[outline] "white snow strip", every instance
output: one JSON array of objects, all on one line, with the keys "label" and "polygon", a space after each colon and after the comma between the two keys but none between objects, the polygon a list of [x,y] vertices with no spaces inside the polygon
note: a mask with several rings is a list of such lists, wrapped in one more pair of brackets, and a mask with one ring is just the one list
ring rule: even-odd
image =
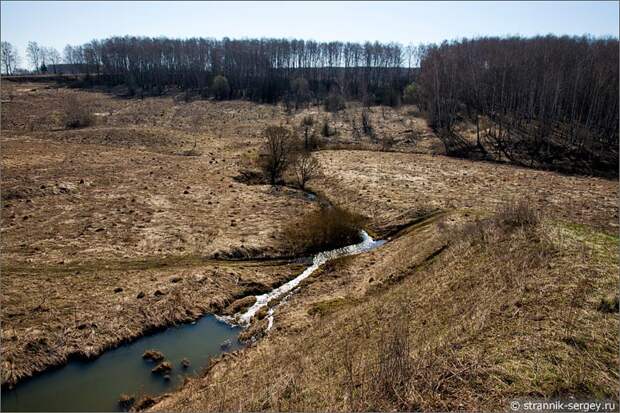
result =
[{"label": "white snow strip", "polygon": [[274,319],[273,312],[274,314],[274,308],[271,308],[268,312],[268,325],[266,329],[267,333],[271,329],[273,325]]},{"label": "white snow strip", "polygon": [[[320,252],[314,256],[312,264],[307,268],[298,276],[277,288],[263,295],[256,296],[256,302],[244,314],[237,314],[231,317],[218,317],[218,318],[231,324],[235,324],[245,326],[249,324],[252,318],[259,310],[267,305],[272,300],[280,297],[288,293],[300,284],[299,283],[308,277],[323,264],[330,260],[344,256],[359,254],[378,247],[384,244],[385,240],[374,241],[364,230],[359,232],[363,240],[359,243],[328,251]],[[268,313],[269,319],[268,330],[273,326],[273,309]]]}]

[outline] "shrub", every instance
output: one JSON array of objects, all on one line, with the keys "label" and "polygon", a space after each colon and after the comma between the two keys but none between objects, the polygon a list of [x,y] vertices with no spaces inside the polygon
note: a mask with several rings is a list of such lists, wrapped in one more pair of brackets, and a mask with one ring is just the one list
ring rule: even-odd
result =
[{"label": "shrub", "polygon": [[221,100],[227,99],[230,94],[230,88],[229,83],[226,77],[221,75],[217,75],[213,80],[212,85],[212,89],[216,99]]},{"label": "shrub", "polygon": [[355,118],[351,118],[351,135],[354,140],[359,140],[361,135],[360,136],[360,131],[359,131],[356,123]]},{"label": "shrub", "polygon": [[391,135],[384,135],[381,140],[381,150],[384,151],[388,151],[392,149],[395,143],[395,138]]},{"label": "shrub", "polygon": [[185,103],[187,103],[191,102],[192,98],[192,92],[188,89],[184,91],[182,98]]},{"label": "shrub", "polygon": [[463,225],[459,229],[452,231],[448,238],[454,240],[465,240],[472,244],[485,244],[492,245],[496,239],[506,233],[518,228],[525,229],[528,236],[541,242],[540,246],[542,251],[551,251],[553,248],[548,242],[546,238],[541,236],[542,232],[537,229],[540,222],[540,217],[527,200],[521,200],[517,202],[507,202],[497,209],[494,215],[488,218],[474,220]]},{"label": "shrub", "polygon": [[538,213],[532,206],[528,200],[523,199],[516,202],[507,202],[498,210],[495,216],[496,222],[502,226],[514,228],[521,227],[531,227],[535,226],[541,221]]},{"label": "shrub", "polygon": [[293,222],[284,229],[284,236],[294,253],[315,253],[341,247],[359,242],[361,239],[359,232],[365,220],[360,216],[349,212],[338,207],[326,207],[308,213]]},{"label": "shrub", "polygon": [[308,115],[303,117],[301,124],[304,127],[309,127],[313,126],[314,122],[314,117],[310,115]]},{"label": "shrub", "polygon": [[266,177],[272,185],[276,185],[280,181],[283,174],[290,162],[291,154],[294,142],[292,132],[283,127],[277,126],[269,126],[265,131],[266,142],[263,146],[260,158],[259,163]]},{"label": "shrub", "polygon": [[266,183],[264,174],[260,171],[258,171],[251,169],[241,169],[238,175],[232,178],[237,181],[249,185],[261,185]]},{"label": "shrub", "polygon": [[64,122],[65,128],[76,128],[87,127],[93,123],[93,118],[89,110],[85,106],[84,104],[79,101],[77,97],[72,95],[67,100],[65,104]]},{"label": "shrub", "polygon": [[390,330],[383,332],[380,338],[378,348],[378,359],[373,381],[375,391],[380,399],[386,399],[399,404],[403,399],[403,395],[407,393],[407,388],[411,380],[413,371],[410,353],[409,328],[407,320],[404,316],[393,323]]},{"label": "shrub", "polygon": [[321,128],[321,135],[324,137],[329,137],[333,135],[334,133],[334,131],[331,127],[330,129],[329,121],[326,117],[323,122],[323,124]]},{"label": "shrub", "polygon": [[385,106],[395,107],[399,107],[401,103],[400,98],[400,93],[397,91],[389,87],[385,87],[382,92],[381,104]]},{"label": "shrub", "polygon": [[599,312],[600,311],[606,313],[615,313],[619,312],[620,306],[620,302],[619,298],[616,294],[615,296],[611,296],[602,298],[597,308]]},{"label": "shrub", "polygon": [[325,110],[328,112],[337,112],[346,108],[346,103],[344,97],[338,93],[333,92],[329,94],[324,103]]}]

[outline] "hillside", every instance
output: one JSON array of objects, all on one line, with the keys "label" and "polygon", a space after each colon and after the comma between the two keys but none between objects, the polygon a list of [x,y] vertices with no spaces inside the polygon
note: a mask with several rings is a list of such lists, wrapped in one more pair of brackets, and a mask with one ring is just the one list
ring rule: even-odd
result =
[{"label": "hillside", "polygon": [[617,329],[618,239],[585,226],[558,222],[547,217],[538,222],[537,215],[522,204],[516,208],[502,209],[491,217],[463,224],[461,214],[456,212],[429,219],[405,231],[389,243],[367,255],[347,258],[322,270],[276,313],[274,329],[249,349],[221,359],[201,378],[189,381],[181,391],[165,398],[152,409],[162,411],[392,411],[507,410],[510,399],[525,397],[615,398],[619,389]]}]

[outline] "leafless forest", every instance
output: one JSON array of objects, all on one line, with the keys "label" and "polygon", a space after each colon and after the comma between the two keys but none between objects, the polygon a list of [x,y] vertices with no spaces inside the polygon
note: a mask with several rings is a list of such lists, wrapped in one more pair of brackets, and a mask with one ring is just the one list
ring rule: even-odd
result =
[{"label": "leafless forest", "polygon": [[[367,106],[380,105],[397,107],[403,102],[418,105],[442,140],[447,153],[457,156],[509,162],[526,166],[592,175],[618,176],[618,39],[558,36],[542,37],[481,38],[407,47],[394,43],[322,42],[280,39],[249,39],[245,40],[195,38],[186,40],[142,37],[114,37],[64,49],[64,62],[71,68],[86,74],[85,78],[72,82],[75,87],[127,85],[126,95],[140,97],[166,94],[170,89],[183,90],[186,100],[197,98],[244,99],[262,103],[284,102],[289,110],[323,102],[330,112],[342,109],[346,100],[359,100]],[[27,57],[39,71],[56,72],[59,52],[30,43]],[[10,70],[10,61],[5,60],[5,69]]]},{"label": "leafless forest", "polygon": [[[343,108],[345,100],[359,100],[367,106],[382,105],[397,107],[403,102],[418,105],[442,140],[447,153],[458,156],[510,162],[526,166],[592,175],[618,176],[618,39],[558,36],[542,37],[481,38],[418,46],[380,43],[322,42],[280,39],[221,40],[197,38],[187,40],[140,37],[114,37],[77,46],[66,45],[63,59],[69,70],[85,73],[85,78],[72,82],[75,87],[127,85],[127,96],[159,96],[174,88],[183,90],[186,98],[246,99],[263,103],[284,102],[289,110],[323,102],[331,112]],[[32,42],[28,49],[28,59],[40,71],[55,72],[61,59],[58,52]],[[14,65],[9,44],[3,47],[3,65],[7,73]]]},{"label": "leafless forest", "polygon": [[[569,171],[574,170],[587,173],[618,173],[618,41],[548,36],[530,39],[516,38],[502,39],[492,38],[458,42],[427,48],[424,52],[419,80],[422,95],[421,102],[430,115],[431,124],[439,131],[448,152],[470,155],[476,151],[483,156],[498,159],[504,157],[515,163]],[[463,117],[476,125],[476,138],[474,142],[464,140],[454,128]]]}]

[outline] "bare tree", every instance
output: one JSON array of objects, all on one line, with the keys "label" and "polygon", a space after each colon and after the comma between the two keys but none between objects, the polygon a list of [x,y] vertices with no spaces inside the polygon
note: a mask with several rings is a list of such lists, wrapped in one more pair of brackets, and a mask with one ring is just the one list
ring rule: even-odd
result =
[{"label": "bare tree", "polygon": [[221,40],[200,38],[182,40],[178,39],[135,37],[126,36],[109,38],[66,49],[65,58],[72,55],[70,63],[83,65],[86,70],[101,70],[104,76],[97,81],[114,83],[119,81],[135,83],[135,87],[160,88],[169,85],[177,85],[184,89],[201,90],[204,96],[208,81],[220,75],[226,77],[230,91],[223,98],[244,98],[267,103],[275,103],[285,98],[298,107],[307,104],[313,96],[325,101],[331,89],[337,85],[338,96],[331,96],[330,106],[336,109],[342,106],[344,98],[360,98],[363,93],[380,89],[393,88],[398,95],[407,74],[401,70],[402,47],[396,43],[382,44],[377,42],[365,44],[278,39],[247,39],[237,40],[225,38]]},{"label": "bare tree", "polygon": [[309,84],[307,80],[302,77],[291,80],[291,88],[295,97],[295,110],[299,109],[301,106],[306,104],[310,99],[310,93]]},{"label": "bare tree", "polygon": [[[484,157],[528,166],[572,172],[618,176],[618,132],[619,107],[618,92],[619,72],[618,63],[618,39],[612,38],[538,36],[530,38],[513,37],[505,38],[489,37],[432,45],[422,49],[416,101],[429,116],[430,125],[437,131],[449,154],[472,157]],[[457,132],[455,125],[464,120],[475,126],[475,141]]]},{"label": "bare tree", "polygon": [[71,66],[67,69],[73,74],[79,73],[79,69],[78,69],[77,65],[83,63],[84,59],[83,60],[82,47],[75,47],[67,44],[63,50],[63,62]]},{"label": "bare tree", "polygon": [[308,151],[302,151],[297,153],[293,160],[292,165],[297,184],[303,190],[305,190],[305,186],[309,180],[317,178],[321,176],[321,166],[318,160]]},{"label": "bare tree", "polygon": [[261,167],[272,185],[276,185],[280,180],[290,161],[293,144],[293,137],[291,132],[286,128],[279,126],[269,126],[265,131],[266,142],[263,147],[260,161]]},{"label": "bare tree", "polygon": [[73,46],[67,44],[63,50],[63,61],[64,63],[73,65],[75,63],[74,58],[74,50]]},{"label": "bare tree", "polygon": [[46,48],[46,56],[49,61],[49,62],[53,67],[53,72],[57,74],[57,66],[61,61],[61,56],[59,52],[55,48],[51,47],[50,48]]},{"label": "bare tree", "polygon": [[407,62],[408,75],[407,79],[410,83],[412,80],[412,75],[413,73],[412,68],[417,64],[416,60],[418,49],[412,42],[405,47],[404,52]]},{"label": "bare tree", "polygon": [[311,146],[311,139],[310,130],[314,123],[314,118],[310,115],[303,117],[301,124],[304,134],[304,149],[308,151],[308,150],[312,149]]},{"label": "bare tree", "polygon": [[19,58],[17,50],[11,43],[2,40],[1,45],[1,55],[2,65],[4,68],[4,73],[8,75],[13,73],[18,63]]},{"label": "bare tree", "polygon": [[39,46],[37,42],[32,42],[31,40],[28,44],[26,51],[26,55],[29,62],[33,69],[39,74],[41,68],[42,54],[42,50],[40,46]]}]

